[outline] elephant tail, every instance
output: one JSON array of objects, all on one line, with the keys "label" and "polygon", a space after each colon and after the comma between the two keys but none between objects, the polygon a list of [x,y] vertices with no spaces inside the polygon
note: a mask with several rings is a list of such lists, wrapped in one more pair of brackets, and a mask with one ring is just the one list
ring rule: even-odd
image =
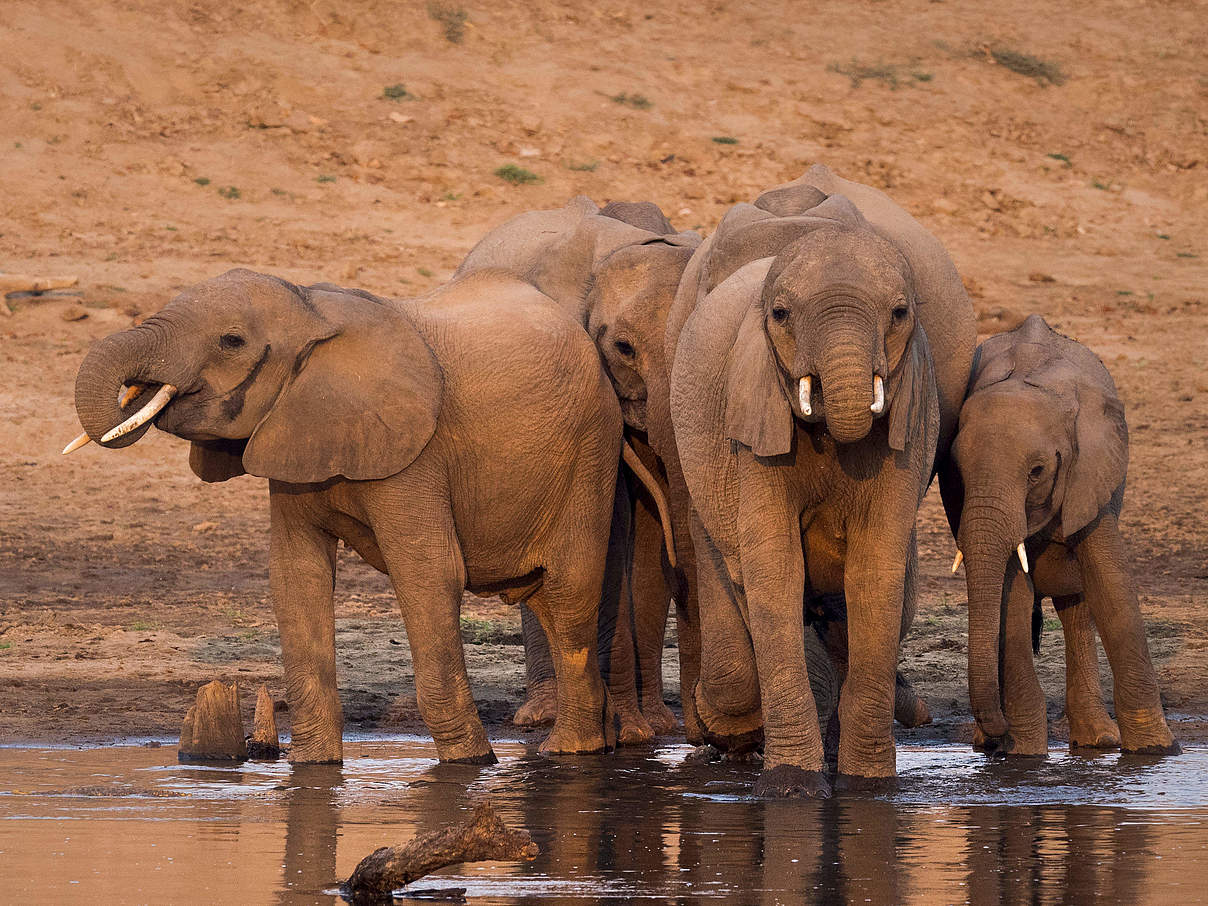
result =
[{"label": "elephant tail", "polygon": [[673,532],[668,503],[665,495],[655,478],[642,462],[637,453],[630,444],[627,438],[622,439],[622,459],[632,472],[654,498],[663,529],[665,545],[669,563],[673,569],[677,566]]}]

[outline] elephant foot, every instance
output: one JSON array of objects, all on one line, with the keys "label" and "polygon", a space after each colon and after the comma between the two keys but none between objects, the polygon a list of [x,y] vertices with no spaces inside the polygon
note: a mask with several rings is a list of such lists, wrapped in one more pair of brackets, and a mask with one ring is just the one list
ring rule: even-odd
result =
[{"label": "elephant foot", "polygon": [[527,727],[550,726],[555,722],[557,712],[556,685],[552,682],[538,684],[528,691],[526,700],[514,714],[513,723],[518,726]]},{"label": "elephant foot", "polygon": [[909,683],[899,673],[895,691],[894,716],[898,723],[907,728],[914,728],[932,723],[932,719],[928,706],[922,697],[918,695]]},{"label": "elephant foot", "polygon": [[820,771],[807,770],[794,765],[783,764],[762,771],[754,786],[754,795],[759,798],[775,799],[784,798],[797,798],[828,799],[831,795],[831,787],[824,774]]},{"label": "elephant foot", "polygon": [[882,793],[895,791],[898,785],[896,776],[866,776],[853,774],[839,773],[835,779],[834,789],[838,792],[867,792]]},{"label": "elephant foot", "polygon": [[1178,754],[1182,751],[1180,746],[1169,729],[1159,707],[1156,713],[1147,711],[1129,714],[1117,708],[1117,717],[1121,739],[1121,749],[1125,754],[1166,755]]},{"label": "elephant foot", "polygon": [[655,735],[666,735],[674,732],[679,725],[674,713],[661,699],[642,704],[641,713]]},{"label": "elephant foot", "polygon": [[564,755],[597,754],[608,751],[613,747],[608,744],[603,731],[599,727],[591,731],[579,730],[560,726],[556,723],[553,730],[539,748],[540,753],[547,755]]},{"label": "elephant foot", "polygon": [[618,710],[617,745],[640,745],[652,742],[656,733],[639,710],[627,710],[623,711]]},{"label": "elephant foot", "polygon": [[697,715],[702,726],[702,740],[728,753],[741,753],[753,750],[763,742],[763,725],[762,710],[757,708],[747,714],[737,715],[727,714],[711,707],[699,684],[696,690]]},{"label": "elephant foot", "polygon": [[477,755],[470,755],[462,757],[440,758],[441,763],[452,764],[481,765],[492,765],[498,763],[498,759],[493,751],[489,747],[486,753]]},{"label": "elephant foot", "polygon": [[1071,750],[1082,749],[1114,749],[1120,747],[1120,733],[1116,723],[1104,712],[1091,718],[1069,718],[1069,745]]},{"label": "elephant foot", "polygon": [[334,741],[318,741],[295,737],[291,741],[288,752],[288,762],[295,765],[310,764],[342,764],[342,741],[338,738]]},{"label": "elephant foot", "polygon": [[1030,734],[1031,738],[1018,737],[1011,731],[1000,737],[987,736],[979,727],[975,726],[973,745],[973,749],[995,758],[1008,757],[1046,757],[1048,752],[1047,738],[1042,742],[1036,734]]},{"label": "elephant foot", "polygon": [[685,757],[683,763],[688,764],[708,764],[720,762],[723,757],[722,751],[716,747],[708,744],[704,744],[696,747]]}]

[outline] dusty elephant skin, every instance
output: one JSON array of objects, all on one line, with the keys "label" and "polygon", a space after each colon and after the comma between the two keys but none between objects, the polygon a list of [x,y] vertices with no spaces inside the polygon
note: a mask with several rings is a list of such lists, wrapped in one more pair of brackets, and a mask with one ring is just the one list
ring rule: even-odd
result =
[{"label": "dusty elephant skin", "polygon": [[[876,220],[835,192],[841,180],[817,166],[799,180],[763,195],[756,205],[737,205],[695,255],[685,274],[667,325],[666,353],[674,359],[671,410],[693,508],[693,536],[699,563],[703,662],[696,700],[711,737],[724,747],[747,745],[762,724],[765,737],[765,775],[756,786],[761,795],[824,794],[773,768],[787,764],[808,772],[823,770],[823,747],[800,656],[803,595],[845,594],[848,611],[848,677],[840,707],[839,774],[852,778],[893,776],[894,675],[898,641],[913,615],[916,579],[914,516],[931,474],[936,446],[955,416],[968,374],[975,332],[972,309],[943,247],[879,192],[852,184]],[[933,364],[929,337],[934,322],[946,358]]]},{"label": "dusty elephant skin", "polygon": [[[1008,754],[1043,755],[1048,747],[1045,699],[1035,672],[1032,631],[1034,610],[1044,597],[1051,597],[1061,619],[1066,645],[1066,701],[1071,747],[1122,746],[1125,751],[1164,755],[1180,751],[1165,721],[1136,596],[1118,527],[1128,460],[1128,435],[1123,408],[1108,370],[1088,348],[1053,331],[1040,316],[1032,315],[1016,330],[990,338],[979,348],[952,455],[957,468],[950,477],[949,499],[958,503],[952,525],[965,566],[969,600],[969,689],[976,721],[988,747]],[[1117,729],[1101,699],[1094,629],[1099,629],[1113,673]]]},{"label": "dusty elephant skin", "polygon": [[[598,752],[613,743],[595,647],[596,622],[622,428],[618,406],[591,342],[552,302],[525,284],[498,273],[471,276],[417,302],[393,302],[328,284],[300,287],[270,276],[237,269],[193,287],[139,326],[98,341],[81,366],[76,383],[77,412],[88,435],[110,447],[131,443],[149,426],[106,441],[125,414],[116,404],[122,384],[142,383],[144,398],[170,386],[177,392],[153,420],[158,428],[192,441],[190,465],[205,481],[222,481],[246,473],[270,479],[270,585],[281,641],[295,763],[340,761],[342,716],[336,683],[333,590],[338,539],[392,579],[411,645],[419,709],[444,761],[494,761],[471,694],[457,622],[463,589],[503,592],[527,589],[530,604],[552,638],[559,681],[558,718],[543,751]],[[517,354],[540,346],[544,356]]]},{"label": "dusty elephant skin", "polygon": [[[585,329],[596,344],[621,405],[628,444],[660,486],[656,493],[671,501],[675,557],[668,556],[655,498],[628,470],[618,484],[608,571],[600,615],[600,654],[611,698],[620,719],[619,742],[638,743],[674,729],[675,719],[663,700],[661,660],[668,608],[673,596],[676,602],[682,688],[692,688],[698,671],[699,647],[691,548],[687,523],[668,478],[667,458],[674,458],[674,440],[667,407],[669,370],[662,362],[664,324],[684,267],[700,240],[696,233],[677,233],[660,209],[651,203],[613,202],[601,209],[588,199],[579,196],[560,209],[526,212],[493,229],[469,253],[456,272],[461,275],[489,269],[504,269],[555,299]],[[534,725],[553,719],[556,684],[547,641],[538,623],[525,608],[523,621],[528,674],[527,697],[514,718],[519,725]],[[684,698],[685,728],[690,741],[700,741],[690,696]],[[648,384],[651,398],[663,404],[647,418]]]}]

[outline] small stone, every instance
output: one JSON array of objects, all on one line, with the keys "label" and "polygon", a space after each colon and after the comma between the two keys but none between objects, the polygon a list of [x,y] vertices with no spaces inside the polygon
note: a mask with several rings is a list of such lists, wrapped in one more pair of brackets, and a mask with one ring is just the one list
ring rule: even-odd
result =
[{"label": "small stone", "polygon": [[957,203],[948,198],[942,197],[935,199],[932,203],[932,209],[938,213],[949,214],[954,214],[958,209]]},{"label": "small stone", "polygon": [[414,117],[395,112],[391,112],[389,115],[389,119],[393,122],[399,124],[406,124],[413,121]]},{"label": "small stone", "polygon": [[1049,274],[1038,272],[1033,272],[1028,275],[1028,281],[1036,283],[1056,283],[1056,278]]},{"label": "small stone", "polygon": [[206,521],[196,524],[192,527],[192,532],[201,534],[211,532],[219,527],[219,523]]},{"label": "small stone", "polygon": [[76,322],[88,318],[88,313],[81,305],[75,304],[71,304],[64,309],[60,315],[61,319],[67,322]]}]

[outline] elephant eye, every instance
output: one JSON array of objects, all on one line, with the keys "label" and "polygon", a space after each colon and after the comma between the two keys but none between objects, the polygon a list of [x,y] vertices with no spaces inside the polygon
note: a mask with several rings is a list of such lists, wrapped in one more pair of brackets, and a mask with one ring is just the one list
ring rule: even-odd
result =
[{"label": "elephant eye", "polygon": [[899,304],[892,309],[892,316],[895,323],[900,323],[906,319],[909,313],[908,305],[904,304]]},{"label": "elephant eye", "polygon": [[1038,464],[1030,469],[1029,474],[1030,479],[1034,481],[1039,479],[1044,472],[1044,468],[1043,464]]},{"label": "elephant eye", "polygon": [[235,350],[241,348],[246,345],[246,341],[242,336],[232,333],[227,333],[220,337],[219,346],[224,350]]},{"label": "elephant eye", "polygon": [[626,358],[632,358],[635,353],[634,347],[628,342],[624,340],[616,340],[614,346],[620,355]]},{"label": "elephant eye", "polygon": [[789,315],[789,310],[785,307],[777,305],[773,307],[771,314],[773,320],[778,323],[784,323],[787,319]]}]

